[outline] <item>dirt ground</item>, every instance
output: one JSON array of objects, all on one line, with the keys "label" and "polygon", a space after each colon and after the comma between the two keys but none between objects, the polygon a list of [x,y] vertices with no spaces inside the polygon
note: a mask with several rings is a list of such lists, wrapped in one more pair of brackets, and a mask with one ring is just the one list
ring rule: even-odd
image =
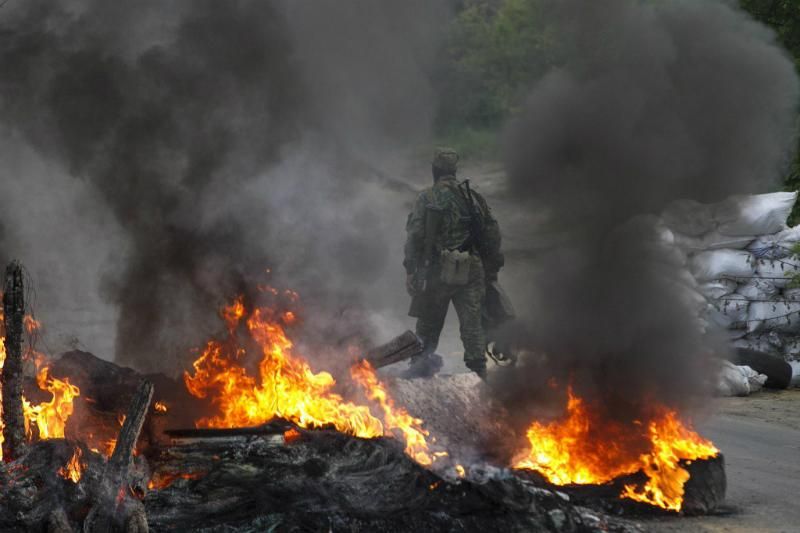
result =
[{"label": "dirt ground", "polygon": [[767,391],[743,398],[722,398],[717,400],[716,413],[699,426],[701,433],[711,438],[725,456],[728,485],[726,507],[719,515],[694,518],[673,518],[648,521],[643,524],[648,530],[656,532],[729,532],[733,533],[756,532],[800,532],[800,389],[783,391]]}]

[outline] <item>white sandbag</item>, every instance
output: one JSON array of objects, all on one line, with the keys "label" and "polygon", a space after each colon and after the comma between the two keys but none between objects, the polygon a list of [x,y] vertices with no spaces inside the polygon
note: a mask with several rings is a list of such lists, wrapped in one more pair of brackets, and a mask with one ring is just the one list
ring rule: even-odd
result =
[{"label": "white sandbag", "polygon": [[789,363],[792,368],[792,378],[790,384],[791,387],[800,387],[800,361],[789,361]]},{"label": "white sandbag", "polygon": [[790,256],[794,247],[800,242],[800,225],[773,234],[760,236],[749,244],[747,248],[754,256],[760,259],[782,259]]},{"label": "white sandbag", "polygon": [[669,246],[674,246],[676,241],[676,236],[673,231],[671,231],[669,227],[665,225],[663,221],[659,221],[659,222],[656,226],[656,230],[659,240],[663,243]]},{"label": "white sandbag", "polygon": [[778,296],[779,290],[771,280],[767,279],[760,279],[756,278],[749,281],[738,286],[736,293],[743,296],[750,301],[771,300]]},{"label": "white sandbag", "polygon": [[699,291],[707,298],[713,299],[715,300],[733,293],[737,291],[739,284],[735,281],[728,279],[720,279],[714,280],[699,285]]},{"label": "white sandbag", "polygon": [[795,359],[800,357],[800,339],[796,336],[790,336],[784,340],[784,345],[780,353],[783,357],[795,358]]},{"label": "white sandbag", "polygon": [[755,261],[749,252],[738,250],[723,249],[698,253],[694,255],[689,262],[691,272],[699,282],[704,282],[722,278],[749,278],[755,275]]},{"label": "white sandbag", "polygon": [[755,261],[755,271],[757,276],[771,282],[778,288],[785,288],[792,280],[795,275],[800,274],[800,259],[793,257],[788,257],[783,259],[760,259]]},{"label": "white sandbag", "polygon": [[756,238],[755,236],[725,236],[716,231],[713,231],[702,236],[696,237],[689,236],[678,233],[674,233],[674,240],[676,245],[686,251],[700,251],[721,249],[725,248],[734,249],[743,249],[748,247]]},{"label": "white sandbag", "polygon": [[748,396],[750,392],[749,380],[746,374],[739,367],[728,361],[723,361],[718,376],[716,391],[721,396]]},{"label": "white sandbag", "polygon": [[800,301],[800,288],[787,288],[783,290],[780,298],[784,300],[796,301]]},{"label": "white sandbag", "polygon": [[683,288],[678,294],[679,298],[683,301],[687,310],[692,310],[697,317],[701,316],[706,313],[709,307],[709,303],[705,296],[698,292],[698,291],[687,288]]},{"label": "white sandbag", "polygon": [[754,302],[750,304],[747,320],[747,328],[749,334],[763,331],[767,331],[791,333],[796,333],[800,332],[800,302],[775,301],[777,302]]},{"label": "white sandbag", "polygon": [[763,235],[776,233],[786,228],[786,220],[791,212],[797,197],[797,192],[779,192],[774,193],[737,197],[733,197],[714,206],[713,215],[719,234],[733,236]]},{"label": "white sandbag", "polygon": [[732,341],[737,341],[743,338],[747,335],[747,331],[745,325],[741,326],[743,328],[731,329],[725,331],[727,337],[729,341],[734,342]]},{"label": "white sandbag", "polygon": [[677,272],[676,281],[682,285],[691,289],[697,292],[699,292],[700,285],[692,273],[685,269],[682,269]]},{"label": "white sandbag", "polygon": [[698,237],[707,233],[713,230],[715,226],[712,207],[710,205],[702,204],[694,200],[680,200],[672,203],[666,208],[662,214],[662,218],[664,222],[676,235],[681,234],[692,237]]},{"label": "white sandbag", "polygon": [[744,348],[770,354],[775,355],[781,355],[781,346],[776,344],[774,337],[779,336],[774,331],[769,334],[750,336],[736,340],[731,344],[735,348]]},{"label": "white sandbag", "polygon": [[737,366],[737,368],[744,374],[748,381],[749,388],[751,394],[760,391],[764,386],[768,378],[768,375],[761,374],[753,369],[749,366]]},{"label": "white sandbag", "polygon": [[712,322],[725,329],[740,329],[745,327],[748,320],[750,303],[744,296],[736,294],[732,294],[716,300],[710,315]]}]

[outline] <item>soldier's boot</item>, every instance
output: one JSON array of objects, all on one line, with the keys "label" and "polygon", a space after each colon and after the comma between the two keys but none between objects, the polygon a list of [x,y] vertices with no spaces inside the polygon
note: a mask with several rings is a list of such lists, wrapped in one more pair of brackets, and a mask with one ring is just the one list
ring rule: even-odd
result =
[{"label": "soldier's boot", "polygon": [[403,379],[429,378],[437,374],[444,364],[441,356],[435,353],[424,353],[411,359],[409,367],[401,376]]},{"label": "soldier's boot", "polygon": [[466,366],[472,371],[478,375],[481,379],[485,381],[487,377],[487,370],[485,360],[470,360],[465,362]]}]

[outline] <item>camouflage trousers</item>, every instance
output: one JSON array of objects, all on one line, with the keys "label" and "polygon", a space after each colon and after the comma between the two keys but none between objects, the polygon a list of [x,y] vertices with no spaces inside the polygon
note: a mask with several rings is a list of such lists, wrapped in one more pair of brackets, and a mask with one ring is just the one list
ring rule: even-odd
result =
[{"label": "camouflage trousers", "polygon": [[467,367],[474,370],[485,368],[485,350],[486,338],[482,323],[482,313],[485,295],[485,281],[484,270],[480,258],[474,256],[470,265],[469,282],[465,285],[454,286],[437,282],[430,285],[425,294],[426,300],[416,324],[416,333],[423,341],[426,354],[431,354],[436,350],[445,321],[450,302],[454,305],[460,324],[460,335],[464,348],[464,360]]}]

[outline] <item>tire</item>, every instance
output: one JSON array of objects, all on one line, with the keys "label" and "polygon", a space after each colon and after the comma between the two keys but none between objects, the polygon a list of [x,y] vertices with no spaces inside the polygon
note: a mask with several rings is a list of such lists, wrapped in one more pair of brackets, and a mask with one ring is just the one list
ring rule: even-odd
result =
[{"label": "tire", "polygon": [[786,389],[790,385],[792,377],[792,368],[786,361],[779,357],[755,350],[744,348],[737,348],[734,352],[732,359],[733,363],[739,365],[745,365],[750,367],[756,371],[767,376],[765,387],[776,389]]}]

